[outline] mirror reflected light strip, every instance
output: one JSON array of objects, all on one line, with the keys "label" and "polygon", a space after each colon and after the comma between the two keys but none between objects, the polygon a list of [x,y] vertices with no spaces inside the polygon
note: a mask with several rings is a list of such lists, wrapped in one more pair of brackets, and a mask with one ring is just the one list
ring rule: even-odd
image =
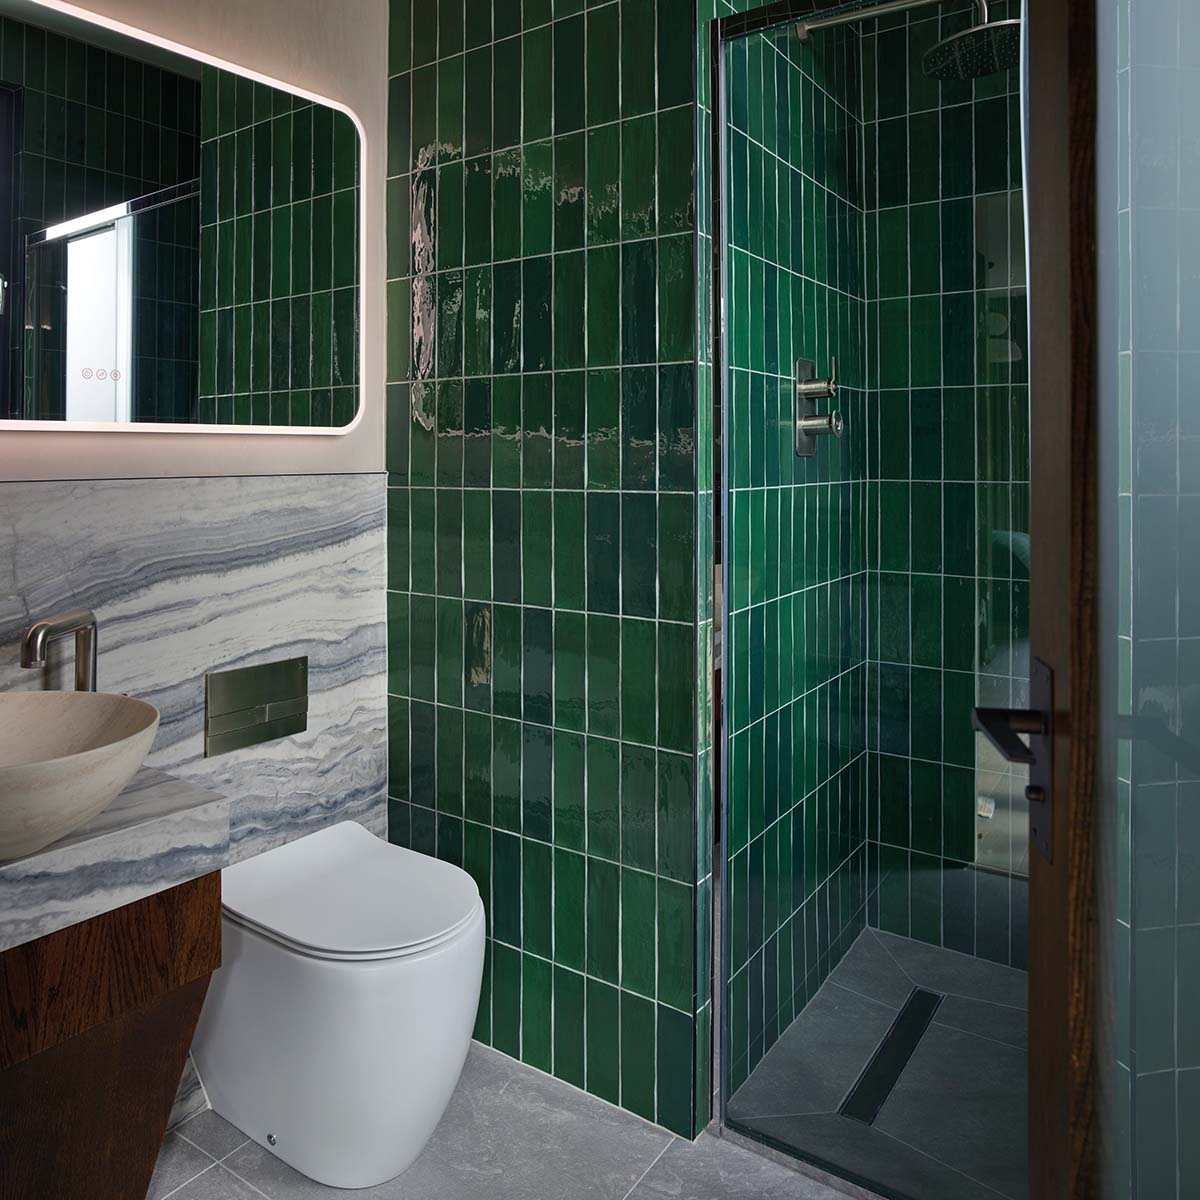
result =
[{"label": "mirror reflected light strip", "polygon": [[127,201],[47,227],[42,233],[43,240],[55,240],[99,226],[107,225],[120,218],[129,215],[130,206]]}]

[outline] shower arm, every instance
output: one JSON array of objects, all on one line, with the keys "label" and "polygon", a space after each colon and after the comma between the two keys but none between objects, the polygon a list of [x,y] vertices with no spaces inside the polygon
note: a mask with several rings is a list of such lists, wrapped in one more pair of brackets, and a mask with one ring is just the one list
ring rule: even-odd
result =
[{"label": "shower arm", "polygon": [[[808,41],[812,33],[825,29],[877,18],[917,8],[945,2],[945,0],[884,0],[884,2],[797,22],[797,35],[802,42]],[[989,9],[988,0],[974,0],[978,16],[978,24],[985,25],[989,19]]]}]

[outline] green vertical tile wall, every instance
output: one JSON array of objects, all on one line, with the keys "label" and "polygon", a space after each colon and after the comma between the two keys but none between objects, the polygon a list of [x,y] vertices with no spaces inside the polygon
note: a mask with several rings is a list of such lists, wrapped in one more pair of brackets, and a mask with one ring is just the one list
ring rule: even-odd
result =
[{"label": "green vertical tile wall", "polygon": [[[0,85],[17,90],[18,149],[14,190],[14,263],[23,264],[25,237],[51,224],[197,177],[199,83],[159,67],[5,17],[0,19]],[[62,327],[65,319],[61,289],[47,287],[39,298],[43,324],[51,327],[44,341],[48,367],[39,377],[39,389],[24,401],[19,372],[19,356],[14,354],[14,376],[6,392],[15,408],[6,415],[61,419],[65,412]]]},{"label": "green vertical tile wall", "polygon": [[203,70],[200,118],[200,245],[199,418],[202,423],[341,426],[352,421],[358,402],[359,138],[348,114],[208,65]]},{"label": "green vertical tile wall", "polygon": [[[976,801],[999,788],[1021,790],[970,727],[973,704],[1021,707],[1026,703],[1028,667],[1028,480],[1029,438],[1023,217],[1017,73],[938,84],[920,68],[923,51],[973,20],[973,7],[962,5],[867,22],[861,26],[868,317],[869,639],[868,737],[870,749],[871,923],[886,930],[1012,965],[1025,965],[1026,867],[1024,831],[1007,841],[1008,857],[988,870],[977,869]],[[1009,815],[1001,802],[993,820],[999,826]],[[994,837],[992,825],[981,819],[978,830]]]},{"label": "green vertical tile wall", "polygon": [[131,408],[134,421],[187,422],[195,421],[198,378],[199,300],[199,196],[193,195],[142,213],[133,218],[134,258],[133,301],[134,308],[133,363]]},{"label": "green vertical tile wall", "polygon": [[463,865],[477,879],[489,913],[487,956],[477,1038],[687,1136],[707,1120],[710,962],[702,927],[712,928],[709,838],[696,836],[700,784],[696,733],[708,680],[697,670],[696,431],[693,7],[689,0],[610,0],[604,3],[392,2],[388,167],[388,348],[390,837]]},{"label": "green vertical tile wall", "polygon": [[[728,1086],[735,1090],[799,1012],[865,925],[867,885],[864,713],[866,680],[866,467],[862,186],[857,33],[843,31],[805,46],[786,27],[733,40],[725,48],[728,85],[725,272],[727,369],[725,379],[726,555],[727,872],[724,911],[728,926]],[[818,374],[827,375],[838,357],[839,395],[847,436],[821,440],[815,457],[797,458],[792,438],[792,378],[796,358],[814,359]]]}]

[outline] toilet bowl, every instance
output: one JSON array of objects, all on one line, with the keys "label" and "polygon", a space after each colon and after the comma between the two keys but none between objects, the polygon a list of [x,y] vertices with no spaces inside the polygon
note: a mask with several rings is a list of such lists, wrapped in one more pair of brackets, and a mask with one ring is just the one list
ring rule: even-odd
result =
[{"label": "toilet bowl", "polygon": [[465,1061],[478,1006],[484,955],[484,910],[474,881],[464,871],[440,860],[390,845],[354,822],[342,822],[224,870],[222,967],[213,977],[193,1046],[194,1061],[214,1110],[285,1162],[321,1184],[357,1189],[382,1183],[406,1169],[419,1154],[445,1111]]}]

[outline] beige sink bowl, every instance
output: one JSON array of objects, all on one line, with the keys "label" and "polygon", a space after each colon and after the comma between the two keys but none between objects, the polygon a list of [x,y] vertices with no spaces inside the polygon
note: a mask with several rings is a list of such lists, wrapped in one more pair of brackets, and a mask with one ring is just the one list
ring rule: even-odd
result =
[{"label": "beige sink bowl", "polygon": [[159,710],[144,701],[105,693],[47,691],[0,693],[0,861],[34,853],[87,822],[119,795],[142,765],[152,745],[159,722]]}]

